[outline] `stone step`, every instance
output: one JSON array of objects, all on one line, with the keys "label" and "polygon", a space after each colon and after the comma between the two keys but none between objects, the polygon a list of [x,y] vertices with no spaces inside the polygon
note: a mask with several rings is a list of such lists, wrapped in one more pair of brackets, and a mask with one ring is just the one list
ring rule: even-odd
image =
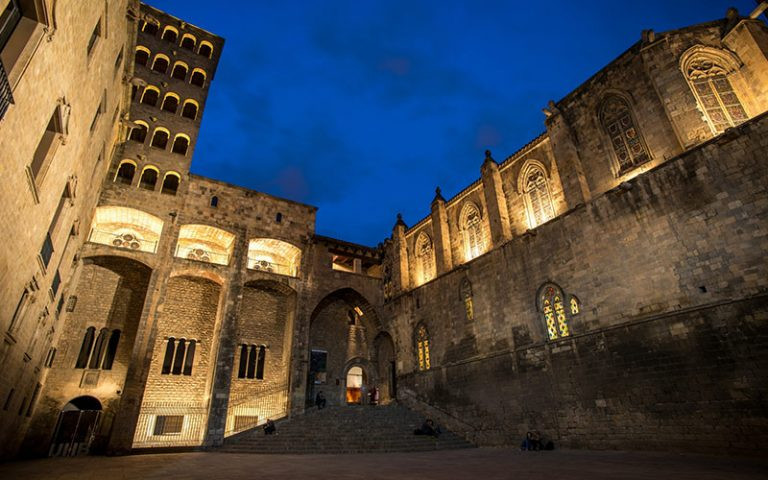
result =
[{"label": "stone step", "polygon": [[472,448],[472,444],[447,430],[438,438],[413,435],[413,430],[423,423],[423,417],[399,405],[375,406],[328,407],[322,410],[312,409],[304,414],[276,422],[277,435],[265,435],[261,426],[228,438],[219,450],[223,452],[252,453],[345,453],[419,451]]}]

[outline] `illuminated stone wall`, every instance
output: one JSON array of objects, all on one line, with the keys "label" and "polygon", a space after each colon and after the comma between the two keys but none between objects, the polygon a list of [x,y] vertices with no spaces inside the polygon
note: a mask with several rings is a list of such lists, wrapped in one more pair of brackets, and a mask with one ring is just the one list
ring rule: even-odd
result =
[{"label": "illuminated stone wall", "polygon": [[[427,403],[449,412],[455,417],[440,419],[458,430],[471,429],[479,442],[517,444],[528,429],[536,429],[566,447],[657,449],[720,451],[737,430],[751,442],[740,449],[753,453],[766,449],[766,434],[759,426],[768,412],[757,393],[766,382],[765,318],[768,314],[765,219],[768,214],[765,198],[768,117],[764,116],[659,167],[538,228],[534,235],[520,236],[488,254],[386,304],[396,338],[401,398],[428,414],[439,416]],[[548,342],[545,322],[535,300],[540,285],[554,281],[568,294],[575,294],[581,302],[580,314],[569,317],[570,337]],[[417,323],[424,322],[430,331],[432,370],[418,373],[413,337]],[[458,287],[465,277],[472,283],[474,318],[468,320]]]}]

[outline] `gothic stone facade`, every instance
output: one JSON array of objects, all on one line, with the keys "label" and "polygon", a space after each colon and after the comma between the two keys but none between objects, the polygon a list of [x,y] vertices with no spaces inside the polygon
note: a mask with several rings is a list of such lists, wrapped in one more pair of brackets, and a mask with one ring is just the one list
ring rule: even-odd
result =
[{"label": "gothic stone facade", "polygon": [[9,246],[2,255],[0,390],[3,456],[119,452],[166,447],[211,447],[268,419],[301,414],[321,390],[332,405],[364,401],[369,388],[376,385],[383,403],[396,399],[482,444],[515,444],[526,431],[535,428],[565,447],[719,450],[734,437],[746,437],[748,453],[765,453],[766,318],[768,174],[768,29],[759,19],[730,10],[725,19],[664,33],[643,32],[641,40],[563,99],[546,106],[546,132],[498,164],[488,151],[477,181],[447,201],[438,190],[429,216],[409,227],[399,218],[390,237],[376,249],[316,235],[315,208],[188,173],[205,103],[224,44],[223,39],[139,2],[11,1],[7,10],[18,13],[0,44],[4,73],[0,87],[7,110],[0,120],[3,216]]}]

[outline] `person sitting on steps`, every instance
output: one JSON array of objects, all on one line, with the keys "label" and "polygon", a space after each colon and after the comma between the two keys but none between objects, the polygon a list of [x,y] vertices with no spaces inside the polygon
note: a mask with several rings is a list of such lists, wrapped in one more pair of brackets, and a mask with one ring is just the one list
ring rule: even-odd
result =
[{"label": "person sitting on steps", "polygon": [[264,424],[263,428],[265,435],[271,435],[276,433],[276,427],[274,423],[271,419],[267,419],[266,423]]},{"label": "person sitting on steps", "polygon": [[432,419],[427,418],[421,427],[414,430],[414,435],[428,435],[437,438],[441,433],[440,427],[435,424]]},{"label": "person sitting on steps", "polygon": [[326,400],[323,392],[319,391],[316,396],[316,398],[315,403],[318,409],[323,409],[326,405]]}]

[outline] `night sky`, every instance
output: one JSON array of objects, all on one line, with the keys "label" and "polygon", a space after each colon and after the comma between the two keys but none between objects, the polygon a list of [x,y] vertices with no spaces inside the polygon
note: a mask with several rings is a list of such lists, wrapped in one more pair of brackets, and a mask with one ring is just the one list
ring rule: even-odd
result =
[{"label": "night sky", "polygon": [[398,211],[410,226],[427,215],[438,184],[447,200],[478,178],[485,148],[500,162],[544,130],[542,109],[550,99],[558,100],[640,39],[643,28],[659,32],[724,17],[727,6],[734,5],[746,16],[755,5],[754,1],[677,0],[615,1],[404,1],[272,1],[148,0],[149,4],[227,39],[209,97],[192,165],[192,172],[319,207],[316,233],[372,246],[389,236]]}]

